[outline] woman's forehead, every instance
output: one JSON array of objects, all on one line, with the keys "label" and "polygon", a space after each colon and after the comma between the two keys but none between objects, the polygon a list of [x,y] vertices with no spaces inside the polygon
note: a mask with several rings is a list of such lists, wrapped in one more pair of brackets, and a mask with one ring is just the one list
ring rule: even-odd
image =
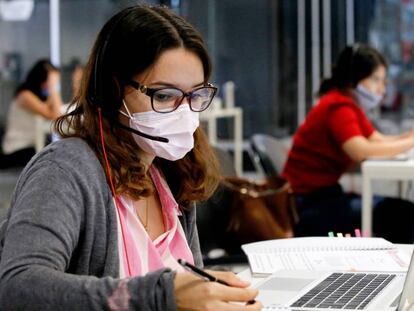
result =
[{"label": "woman's forehead", "polygon": [[185,88],[200,84],[204,81],[204,71],[202,62],[198,55],[183,48],[177,48],[163,52],[155,63],[149,69],[135,77],[140,82],[148,85],[161,83],[165,83]]}]

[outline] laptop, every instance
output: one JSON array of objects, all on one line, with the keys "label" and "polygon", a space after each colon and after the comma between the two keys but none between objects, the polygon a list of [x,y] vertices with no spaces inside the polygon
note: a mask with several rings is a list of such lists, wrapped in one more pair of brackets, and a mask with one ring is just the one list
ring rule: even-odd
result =
[{"label": "laptop", "polygon": [[380,311],[384,310],[414,311],[414,255],[413,253],[407,273],[403,272],[394,273],[382,272],[328,272],[306,271],[279,271],[255,286],[260,291],[257,300],[261,301],[264,306],[263,310],[288,310],[292,311],[307,310],[373,310]]}]

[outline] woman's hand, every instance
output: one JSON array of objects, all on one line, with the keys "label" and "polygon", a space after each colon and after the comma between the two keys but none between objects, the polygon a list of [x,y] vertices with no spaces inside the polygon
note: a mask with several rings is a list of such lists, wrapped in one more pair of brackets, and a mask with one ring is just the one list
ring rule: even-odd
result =
[{"label": "woman's hand", "polygon": [[413,140],[414,138],[414,129],[412,129],[408,131],[408,136],[412,138]]},{"label": "woman's hand", "polygon": [[58,91],[60,82],[60,75],[59,71],[53,71],[55,70],[48,72],[47,83],[47,87],[50,93],[52,93]]},{"label": "woman's hand", "polygon": [[215,282],[207,282],[189,273],[177,273],[174,281],[176,300],[178,310],[193,311],[199,310],[214,311],[218,310],[225,311],[248,311],[261,310],[262,305],[258,301],[253,304],[246,304],[250,301],[254,300],[258,293],[257,289],[250,289],[246,288],[249,284],[238,278],[234,273],[226,272],[208,271],[209,273],[226,282],[232,286],[228,286]]}]

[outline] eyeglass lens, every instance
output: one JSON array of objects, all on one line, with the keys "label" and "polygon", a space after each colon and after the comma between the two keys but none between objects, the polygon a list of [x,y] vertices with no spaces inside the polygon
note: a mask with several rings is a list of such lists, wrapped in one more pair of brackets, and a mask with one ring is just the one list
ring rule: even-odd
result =
[{"label": "eyeglass lens", "polygon": [[[186,95],[181,91],[177,89],[171,88],[165,88],[157,90],[153,93],[152,100],[153,107],[155,111],[166,112],[171,111],[175,109],[180,105]],[[214,96],[215,92],[214,88],[206,87],[202,87],[191,92],[187,95],[190,106],[193,111],[202,111],[206,109]]]}]

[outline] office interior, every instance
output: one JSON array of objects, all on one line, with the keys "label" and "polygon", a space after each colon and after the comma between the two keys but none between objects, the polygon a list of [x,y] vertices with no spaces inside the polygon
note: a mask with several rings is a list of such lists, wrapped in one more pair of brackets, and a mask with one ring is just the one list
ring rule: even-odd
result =
[{"label": "office interior", "polygon": [[[230,173],[256,180],[263,179],[266,173],[251,148],[252,137],[257,134],[266,134],[278,139],[288,149],[294,133],[316,101],[315,93],[322,78],[330,75],[332,63],[345,46],[357,42],[367,43],[375,47],[385,55],[389,64],[387,94],[380,107],[369,116],[380,131],[387,134],[397,134],[414,127],[414,52],[414,1],[410,0],[235,0],[153,0],[146,3],[167,5],[189,20],[199,29],[206,41],[214,66],[211,81],[219,87],[219,93],[212,107],[200,117],[212,145],[229,153],[233,169]],[[16,0],[1,0],[0,8],[0,138],[4,131],[8,108],[12,100],[15,87],[21,82],[31,65],[40,58],[48,58],[61,69],[61,90],[64,103],[71,100],[70,75],[74,62],[85,63],[97,32],[108,18],[121,9],[141,1],[119,0],[21,0],[27,11],[14,16],[9,7]],[[0,217],[4,217],[10,204],[10,196],[20,171],[6,170],[0,173]],[[386,195],[398,196],[401,189],[397,181],[374,181],[375,192]],[[357,169],[345,175],[342,181],[346,189],[361,193],[361,171]],[[404,190],[406,196],[412,197],[410,183]]]}]

